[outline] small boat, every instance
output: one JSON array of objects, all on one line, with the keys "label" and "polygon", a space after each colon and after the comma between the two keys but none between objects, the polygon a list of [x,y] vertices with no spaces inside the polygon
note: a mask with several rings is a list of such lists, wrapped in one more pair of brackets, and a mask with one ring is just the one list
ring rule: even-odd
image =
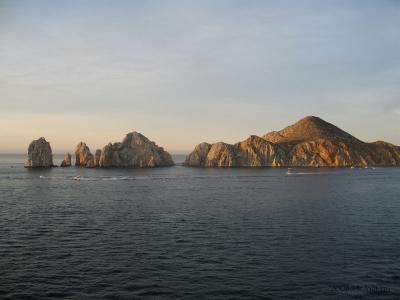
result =
[{"label": "small boat", "polygon": [[73,179],[73,180],[77,180],[77,181],[81,180],[81,176],[79,174],[77,177],[76,175]]},{"label": "small boat", "polygon": [[351,169],[354,169],[354,166],[351,166]]}]

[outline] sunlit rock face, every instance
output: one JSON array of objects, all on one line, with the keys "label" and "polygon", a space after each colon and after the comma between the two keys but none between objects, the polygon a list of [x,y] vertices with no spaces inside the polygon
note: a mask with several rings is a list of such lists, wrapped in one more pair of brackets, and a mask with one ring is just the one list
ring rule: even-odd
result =
[{"label": "sunlit rock face", "polygon": [[128,168],[142,168],[155,167],[170,166],[174,164],[170,154],[138,132],[132,132],[127,134],[123,141],[119,143],[110,143],[102,149],[99,161],[99,166],[105,168],[113,167]]},{"label": "sunlit rock face", "polygon": [[71,165],[71,156],[68,152],[66,153],[65,154],[63,160],[60,166],[63,167],[70,167]]},{"label": "sunlit rock face", "polygon": [[395,166],[400,165],[400,147],[384,142],[365,143],[333,125],[317,117],[310,116],[302,119],[293,125],[289,126],[282,130],[268,133],[262,137],[252,136],[245,140],[233,145],[218,143],[212,145],[205,143],[200,144],[186,157],[185,165],[190,166],[213,167],[247,167],[262,166],[281,167],[279,166],[330,167],[373,166]]},{"label": "sunlit rock face", "polygon": [[42,137],[37,140],[31,142],[28,148],[28,158],[25,164],[25,168],[49,168],[54,166],[53,163],[52,150],[49,142],[47,142],[45,138]]},{"label": "sunlit rock face", "polygon": [[90,151],[89,147],[83,142],[81,142],[76,146],[75,155],[76,159],[75,164],[75,166],[92,168],[93,166],[94,168],[94,160],[93,156]]}]

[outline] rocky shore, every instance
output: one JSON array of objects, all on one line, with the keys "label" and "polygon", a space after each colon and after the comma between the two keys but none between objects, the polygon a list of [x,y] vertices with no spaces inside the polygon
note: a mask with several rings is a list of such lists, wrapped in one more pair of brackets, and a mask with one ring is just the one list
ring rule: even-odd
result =
[{"label": "rocky shore", "polygon": [[290,126],[280,131],[274,131],[266,134],[261,137],[253,135],[241,142],[232,145],[221,142],[213,144],[203,143],[196,146],[193,152],[187,156],[184,165],[198,167],[259,167],[263,166],[278,167],[354,167],[377,166],[400,166],[400,147],[381,141],[370,143],[363,142],[337,127],[317,117],[311,116],[305,118]]},{"label": "rocky shore", "polygon": [[[386,142],[380,141],[370,143],[364,142],[346,132],[334,125],[314,116],[310,116],[302,119],[296,123],[279,131],[273,131],[261,136],[252,135],[243,141],[233,144],[219,142],[214,144],[204,143],[198,144],[193,151],[186,158],[184,165],[194,167],[346,167],[387,166],[400,166],[400,147]],[[132,132],[126,135],[122,142],[109,143],[101,149],[97,149],[93,155],[85,142],[80,142],[75,148],[75,166],[89,168],[149,168],[175,165],[170,154],[140,133]],[[54,166],[53,161],[52,150],[49,143],[43,137],[31,142],[28,149],[28,158],[24,167],[31,168],[49,168]],[[66,153],[60,167],[68,167],[72,165],[70,153]]]}]

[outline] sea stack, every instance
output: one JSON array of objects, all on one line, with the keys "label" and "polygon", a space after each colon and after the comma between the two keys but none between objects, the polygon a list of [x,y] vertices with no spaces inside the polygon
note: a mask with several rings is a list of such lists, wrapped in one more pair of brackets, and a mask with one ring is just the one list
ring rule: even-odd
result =
[{"label": "sea stack", "polygon": [[100,149],[97,149],[93,158],[94,162],[93,161],[94,167],[98,168],[96,167],[100,167],[100,163],[101,151]]},{"label": "sea stack", "polygon": [[268,133],[260,137],[253,135],[241,142],[232,145],[224,143],[209,144],[205,143],[199,144],[187,157],[184,164],[188,166],[207,167],[258,167],[262,166],[279,167],[351,167],[380,166],[400,166],[400,147],[386,142],[380,142],[367,143],[360,140],[332,124],[313,116],[309,116],[282,130]]},{"label": "sea stack", "polygon": [[126,168],[147,168],[169,166],[175,165],[170,154],[140,133],[136,132],[132,132],[127,134],[123,141],[119,143],[108,144],[102,149],[99,163],[100,167],[107,168],[113,167]]},{"label": "sea stack", "polygon": [[45,138],[42,137],[37,140],[31,142],[28,148],[28,158],[25,164],[25,168],[49,168],[54,166],[53,163],[52,150],[49,142],[47,142]]},{"label": "sea stack", "polygon": [[80,142],[76,147],[75,154],[76,159],[75,164],[75,166],[92,168],[93,166],[94,168],[94,160],[89,148],[84,142]]},{"label": "sea stack", "polygon": [[63,160],[60,166],[63,167],[70,167],[71,165],[71,156],[68,152],[66,153],[65,154]]}]

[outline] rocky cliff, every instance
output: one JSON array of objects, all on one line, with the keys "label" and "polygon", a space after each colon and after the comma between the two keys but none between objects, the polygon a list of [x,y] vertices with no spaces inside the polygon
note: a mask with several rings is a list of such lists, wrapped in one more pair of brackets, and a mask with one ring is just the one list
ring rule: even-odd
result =
[{"label": "rocky cliff", "polygon": [[28,158],[25,164],[25,168],[46,168],[53,167],[53,163],[52,150],[49,142],[47,142],[45,138],[42,137],[37,140],[31,142],[28,148]]},{"label": "rocky cliff", "polygon": [[185,165],[190,166],[213,167],[269,166],[277,167],[281,166],[329,167],[374,166],[400,166],[400,147],[383,142],[366,143],[356,138],[337,127],[317,117],[307,117],[280,131],[275,131],[268,133],[261,137],[251,136],[247,139],[233,145],[222,143],[211,144],[203,143],[198,145],[190,155],[186,158]]},{"label": "rocky cliff", "polygon": [[93,163],[95,168],[100,167],[100,163],[101,151],[100,149],[97,149],[93,157]]},{"label": "rocky cliff", "polygon": [[75,166],[92,168],[93,166],[94,168],[94,158],[88,146],[84,142],[80,142],[76,147],[75,154],[76,159],[75,162]]},{"label": "rocky cliff", "polygon": [[66,153],[65,154],[63,160],[60,166],[63,167],[70,167],[71,165],[71,156],[68,152]]},{"label": "rocky cliff", "polygon": [[170,166],[174,164],[174,163],[169,153],[141,134],[136,132],[132,132],[127,134],[123,141],[118,143],[110,143],[101,150],[97,149],[94,155],[90,152],[89,146],[82,142],[77,145],[75,153],[76,157],[76,166],[91,168],[95,167],[108,168],[140,168],[155,167]]},{"label": "rocky cliff", "polygon": [[133,132],[127,134],[123,141],[118,143],[109,144],[102,148],[98,166],[105,168],[111,167],[134,168],[159,167],[164,166],[170,166],[174,164],[170,154],[138,132]]}]

